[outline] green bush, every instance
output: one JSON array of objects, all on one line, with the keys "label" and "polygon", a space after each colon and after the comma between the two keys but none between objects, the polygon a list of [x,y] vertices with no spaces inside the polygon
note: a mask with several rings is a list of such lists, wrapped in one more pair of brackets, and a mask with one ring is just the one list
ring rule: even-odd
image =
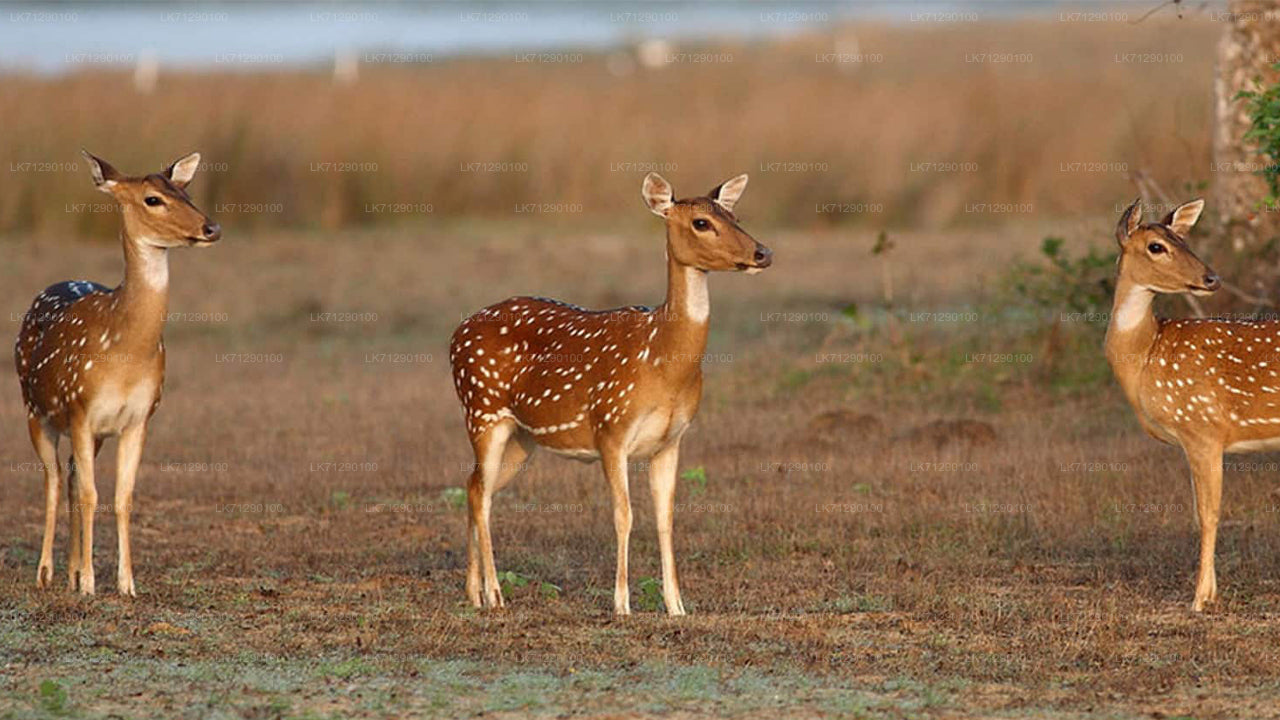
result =
[{"label": "green bush", "polygon": [[1013,263],[1004,281],[1004,285],[1020,303],[1037,310],[1051,310],[1055,312],[1104,313],[1111,304],[1117,255],[1116,251],[1101,252],[1092,246],[1084,255],[1072,259],[1063,252],[1064,239],[1050,236],[1044,238],[1041,247],[1041,254],[1046,262],[1038,263],[1019,260]]},{"label": "green bush", "polygon": [[[1247,100],[1247,111],[1251,121],[1251,129],[1245,133],[1244,138],[1256,144],[1259,156],[1268,162],[1263,168],[1257,171],[1267,182],[1270,194],[1264,201],[1266,205],[1274,207],[1280,194],[1280,83],[1257,91],[1240,91],[1236,98]],[[1280,63],[1276,63],[1273,68],[1280,72]]]}]

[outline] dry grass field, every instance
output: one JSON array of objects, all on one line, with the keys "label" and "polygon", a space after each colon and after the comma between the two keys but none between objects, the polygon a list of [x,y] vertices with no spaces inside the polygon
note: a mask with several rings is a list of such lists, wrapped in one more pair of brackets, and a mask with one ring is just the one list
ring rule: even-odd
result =
[{"label": "dry grass field", "polygon": [[[154,95],[133,95],[127,71],[0,75],[0,337],[13,337],[34,294],[57,280],[120,278],[117,211],[91,188],[81,146],[134,173],[198,149],[205,157],[191,196],[226,228],[215,248],[173,252],[166,384],[134,494],[133,551],[138,598],[115,596],[115,527],[109,506],[96,521],[96,598],[65,591],[67,518],[60,519],[55,590],[36,590],[44,494],[14,375],[0,385],[0,719],[57,718],[737,717],[1280,718],[1280,456],[1228,457],[1218,560],[1221,603],[1202,616],[1189,613],[1199,542],[1183,455],[1144,436],[1102,359],[1103,318],[1080,313],[1057,285],[1096,294],[1100,285],[1054,270],[1039,304],[1016,290],[1015,261],[1040,264],[1043,239],[1058,236],[1069,257],[1112,249],[1112,227],[1141,170],[1180,200],[1211,182],[1213,46],[1222,26],[1190,10],[1139,23],[1018,22],[858,24],[857,64],[816,59],[850,44],[854,27],[759,44],[717,39],[673,50],[723,58],[615,75],[602,53],[552,65],[501,58],[434,59],[417,67],[365,66],[355,86],[335,86],[327,68],[162,73]],[[741,171],[753,176],[740,208],[745,228],[775,251],[775,265],[759,276],[715,276],[702,408],[684,441],[674,540],[688,618],[663,613],[657,544],[643,463],[633,468],[632,617],[613,617],[614,532],[601,469],[541,453],[496,500],[493,537],[508,608],[478,613],[465,602],[465,482],[472,460],[446,361],[449,333],[468,313],[509,296],[536,293],[591,307],[660,302],[664,291],[661,226],[640,204],[640,178],[658,168],[685,197]],[[1230,279],[1210,208],[1192,243]],[[115,441],[99,456],[99,498],[113,497]],[[882,228],[895,247],[872,254]],[[1175,298],[1158,306],[1166,313],[1188,312]]]},{"label": "dry grass field", "polygon": [[[1275,717],[1280,635],[1280,491],[1269,455],[1229,467],[1219,565],[1223,604],[1202,617],[1188,613],[1197,544],[1184,459],[1142,434],[1100,359],[1100,326],[1062,323],[1067,351],[1049,347],[1043,319],[1004,311],[998,280],[1011,257],[1031,257],[1045,228],[1012,224],[984,231],[897,234],[892,269],[898,296],[892,314],[880,308],[882,268],[870,259],[871,233],[755,232],[777,252],[776,266],[760,276],[716,276],[704,406],[685,443],[675,540],[690,617],[673,621],[660,612],[657,547],[642,467],[633,478],[637,517],[631,555],[635,616],[612,617],[613,532],[606,488],[598,468],[543,454],[496,502],[495,543],[510,602],[504,612],[478,613],[465,604],[462,484],[470,458],[444,358],[448,334],[462,315],[502,296],[534,291],[591,306],[660,301],[664,289],[658,221],[623,233],[539,223],[455,224],[428,229],[327,234],[231,234],[214,249],[174,253],[166,399],[155,419],[134,502],[134,554],[139,598],[114,596],[114,525],[105,509],[97,526],[99,596],[87,600],[64,591],[66,519],[58,532],[58,590],[35,589],[43,490],[24,431],[16,381],[0,383],[0,504],[0,716],[293,718],[437,716],[736,717]],[[102,244],[9,244],[0,273],[0,301],[10,333],[34,291],[58,278],[116,278],[119,250]],[[1073,249],[1108,240],[1109,217],[1056,227]],[[947,437],[918,431],[933,420],[971,420],[989,425]],[[100,495],[111,497],[113,442],[101,457]],[[841,312],[857,302],[862,323]]]},{"label": "dry grass field", "polygon": [[[676,44],[668,66],[615,76],[604,53],[565,51],[535,63],[506,58],[438,59],[417,66],[367,65],[355,86],[335,86],[325,66],[306,73],[266,65],[263,72],[164,73],[153,95],[136,95],[127,70],[91,69],[58,77],[0,76],[0,166],[12,170],[0,178],[0,233],[22,232],[47,237],[115,232],[110,214],[67,210],[84,186],[78,147],[85,147],[122,167],[153,168],[159,156],[202,150],[207,164],[195,196],[236,226],[317,228],[368,226],[401,216],[373,209],[385,204],[429,205],[434,216],[509,218],[518,204],[562,203],[589,217],[631,211],[639,178],[650,168],[675,176],[748,172],[773,178],[770,195],[754,197],[753,213],[798,227],[850,224],[909,226],[986,222],[992,214],[969,209],[973,203],[1012,204],[1045,216],[1089,215],[1131,193],[1130,172],[1147,171],[1174,190],[1212,179],[1211,118],[1214,46],[1222,25],[1193,12],[1181,21],[1169,12],[1143,22],[1063,22],[1053,17],[1015,22],[862,24],[780,42]],[[831,202],[866,204],[856,213],[815,209]]]}]

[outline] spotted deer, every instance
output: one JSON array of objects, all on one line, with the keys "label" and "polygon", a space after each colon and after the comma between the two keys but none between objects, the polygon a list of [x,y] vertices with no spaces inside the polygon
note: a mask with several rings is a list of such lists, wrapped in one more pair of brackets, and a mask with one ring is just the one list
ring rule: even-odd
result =
[{"label": "spotted deer", "polygon": [[1209,319],[1157,320],[1151,308],[1156,293],[1212,294],[1222,285],[1217,275],[1193,253],[1184,240],[1204,209],[1202,199],[1179,205],[1162,222],[1143,224],[1140,204],[1137,200],[1124,213],[1115,232],[1120,248],[1118,281],[1105,346],[1107,359],[1145,431],[1157,439],[1182,447],[1191,468],[1193,495],[1201,535],[1199,568],[1192,610],[1198,612],[1218,597],[1214,557],[1221,502],[1224,453],[1243,453],[1280,449],[1280,322]]},{"label": "spotted deer", "polygon": [[536,446],[582,461],[600,460],[611,491],[617,546],[614,612],[629,615],[628,545],[632,522],[627,462],[651,457],[649,475],[660,547],[664,602],[669,615],[684,615],[676,574],[672,540],[673,510],[680,440],[699,407],[702,381],[701,360],[706,346],[710,311],[707,274],[712,271],[758,272],[772,264],[772,252],[741,229],[733,210],[748,182],[745,173],[725,182],[703,197],[675,200],[671,184],[653,172],[644,179],[641,193],[649,209],[665,220],[668,287],[665,302],[657,308],[629,307],[597,312],[544,298],[516,297],[481,310],[465,320],[452,335],[449,360],[477,465],[468,482],[469,517],[467,595],[473,606],[502,607],[503,601],[495,568],[490,528],[492,495],[514,477]]},{"label": "spotted deer", "polygon": [[22,323],[15,349],[15,362],[27,413],[30,438],[43,466],[45,482],[45,525],[36,585],[47,588],[53,580],[53,547],[61,470],[57,453],[61,436],[70,436],[71,453],[66,476],[71,527],[68,571],[70,588],[91,596],[95,591],[92,547],[94,514],[98,506],[93,463],[105,437],[119,436],[115,500],[118,540],[117,591],[125,596],[136,596],[130,553],[129,526],[132,496],[148,421],[160,402],[165,356],[162,333],[167,311],[169,247],[207,246],[220,239],[221,227],[193,205],[185,189],[199,166],[200,154],[187,155],[160,173],[126,178],[109,164],[85,152],[95,186],[118,201],[123,219],[124,280],[114,290],[86,280],[53,284],[38,295]]}]

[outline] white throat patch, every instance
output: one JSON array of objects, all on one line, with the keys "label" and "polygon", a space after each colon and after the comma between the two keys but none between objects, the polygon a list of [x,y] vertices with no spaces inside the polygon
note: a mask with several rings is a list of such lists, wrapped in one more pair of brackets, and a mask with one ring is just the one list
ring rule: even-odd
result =
[{"label": "white throat patch", "polygon": [[686,268],[685,273],[686,295],[686,313],[688,318],[696,322],[707,322],[710,312],[707,273],[693,268]]},{"label": "white throat patch", "polygon": [[1124,331],[1133,329],[1149,315],[1151,306],[1155,293],[1150,289],[1143,287],[1134,287],[1127,294],[1115,312],[1114,320],[1118,329]]},{"label": "white throat patch", "polygon": [[167,249],[150,244],[144,239],[138,246],[138,258],[144,281],[150,287],[156,289],[163,289],[167,287],[169,279],[167,256]]}]

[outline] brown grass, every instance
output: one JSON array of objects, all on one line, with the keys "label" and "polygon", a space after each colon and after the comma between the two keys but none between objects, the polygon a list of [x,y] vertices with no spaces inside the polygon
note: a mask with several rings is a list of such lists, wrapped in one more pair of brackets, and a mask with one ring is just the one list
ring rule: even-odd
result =
[{"label": "brown grass", "polygon": [[[24,433],[16,382],[0,383],[0,503],[7,509],[0,568],[1,697],[13,718],[53,712],[37,690],[46,679],[68,690],[67,711],[80,716],[204,715],[213,707],[237,717],[580,714],[917,717],[966,715],[1263,717],[1275,716],[1280,506],[1268,468],[1229,471],[1219,552],[1223,606],[1203,617],[1189,614],[1196,546],[1184,460],[1144,435],[1109,382],[1056,391],[1039,380],[1045,362],[1034,328],[982,313],[980,323],[910,323],[895,344],[880,326],[857,332],[838,318],[846,304],[874,305],[881,271],[865,258],[872,239],[854,234],[761,234],[779,253],[775,267],[759,277],[717,276],[704,406],[685,443],[682,468],[704,468],[708,482],[682,481],[676,543],[690,618],[675,623],[647,608],[626,621],[611,618],[612,520],[600,470],[544,455],[496,501],[497,565],[530,580],[504,612],[476,614],[463,601],[464,517],[448,500],[471,462],[444,360],[447,335],[462,314],[503,296],[533,291],[593,306],[659,300],[662,283],[658,232],[605,234],[588,227],[570,237],[533,221],[519,226],[460,226],[433,233],[235,236],[210,251],[175,253],[173,312],[225,314],[219,323],[174,319],[167,332],[170,366],[165,402],[155,419],[136,496],[134,551],[140,598],[126,603],[114,597],[114,529],[108,512],[99,518],[96,600],[34,590],[43,492]],[[898,236],[900,307],[913,312],[981,306],[1004,257],[1032,249],[1040,232],[1010,226],[984,232]],[[15,318],[38,288],[66,276],[111,280],[119,263],[113,247],[23,242],[0,268],[0,307]],[[632,591],[660,573],[643,473],[636,473]],[[936,419],[990,422],[994,442],[912,442],[910,432]],[[838,408],[877,417],[884,431],[870,437],[803,432],[813,417]],[[968,351],[1029,353],[1030,361],[999,364],[954,360]],[[818,363],[818,353],[879,353],[879,362]],[[401,365],[377,361],[384,351],[432,354]],[[112,444],[103,454],[100,494],[110,498]],[[1105,234],[1106,219],[1069,235],[1073,243]],[[363,322],[321,322],[325,312],[366,313]],[[232,362],[237,353],[280,355],[281,362]],[[358,464],[353,472],[324,469],[329,462]],[[805,321],[778,319],[777,312],[810,313]],[[58,544],[59,573],[64,566],[65,520]],[[542,595],[541,582],[561,588],[555,599]],[[1085,346],[1078,362],[1098,362]]]},{"label": "brown grass", "polygon": [[[753,216],[808,227],[850,221],[899,226],[991,221],[993,214],[971,207],[982,203],[1020,203],[1042,218],[1090,214],[1134,193],[1124,170],[1145,169],[1172,190],[1210,179],[1212,48],[1220,27],[1198,15],[1180,21],[1169,12],[1141,24],[1040,22],[868,25],[781,43],[716,44],[677,50],[721,53],[732,62],[690,63],[614,78],[602,56],[588,53],[580,64],[515,63],[511,58],[446,60],[408,69],[368,67],[354,87],[335,87],[325,71],[164,75],[155,95],[137,96],[124,72],[88,72],[50,79],[11,75],[0,77],[0,160],[9,168],[0,197],[0,232],[99,236],[114,231],[112,217],[67,206],[94,201],[84,168],[58,172],[28,171],[23,163],[75,163],[82,145],[133,172],[151,169],[196,148],[215,169],[196,183],[196,197],[231,229],[258,226],[340,227],[394,221],[405,216],[371,209],[382,203],[424,203],[434,216],[510,217],[522,203],[568,203],[575,214],[596,215],[634,210],[644,167],[666,171],[681,193],[699,193],[735,172],[753,173]],[[845,66],[814,61],[855,29],[860,51],[881,61]],[[1174,54],[1180,62],[1116,62],[1120,53]],[[464,163],[520,163],[518,172],[464,172]],[[979,53],[1023,54],[1030,62],[969,62]],[[323,163],[374,164],[377,170],[346,172],[319,171]],[[856,213],[817,211],[823,203],[871,203]],[[972,163],[960,172],[921,171],[925,163]],[[768,169],[773,163],[820,164],[796,173]],[[1107,163],[1105,172],[1081,172],[1072,163]]]}]

